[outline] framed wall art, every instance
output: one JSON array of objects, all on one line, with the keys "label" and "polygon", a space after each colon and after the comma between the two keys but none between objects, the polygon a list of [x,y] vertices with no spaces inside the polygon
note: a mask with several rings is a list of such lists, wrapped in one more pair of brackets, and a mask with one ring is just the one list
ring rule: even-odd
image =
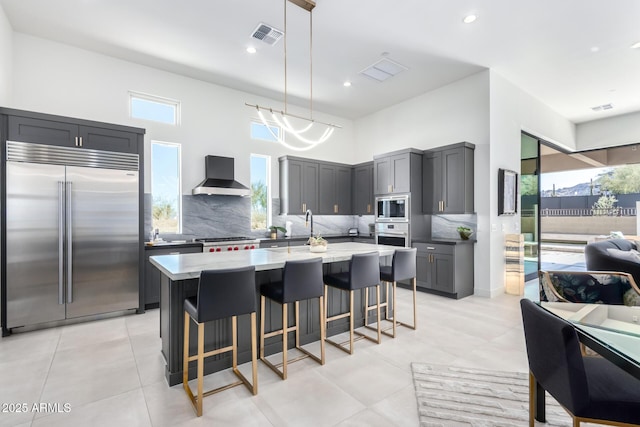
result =
[{"label": "framed wall art", "polygon": [[517,212],[517,185],[518,175],[515,171],[503,169],[499,169],[498,176],[498,215],[515,215]]}]

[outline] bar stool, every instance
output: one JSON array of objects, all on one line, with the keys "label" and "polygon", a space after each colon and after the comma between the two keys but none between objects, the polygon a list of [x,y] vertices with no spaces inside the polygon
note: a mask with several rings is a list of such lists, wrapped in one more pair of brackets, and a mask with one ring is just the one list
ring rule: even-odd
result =
[{"label": "bar stool", "polygon": [[[324,366],[325,361],[325,348],[324,344],[325,332],[323,283],[322,268],[322,258],[316,258],[308,260],[287,261],[284,267],[282,281],[262,285],[260,289],[261,297],[260,346],[260,359],[283,379],[287,379],[287,365],[303,359],[309,357]],[[320,329],[320,358],[300,346],[299,328],[299,301],[319,297]],[[265,334],[265,307],[267,298],[282,305],[282,328]],[[264,339],[282,334],[282,364],[274,365],[264,357]],[[304,353],[299,357],[287,361],[288,341],[288,333],[295,330],[295,348]],[[288,304],[295,302],[295,324],[290,327],[288,323]]]},{"label": "bar stool", "polygon": [[[391,266],[380,266],[380,277],[382,282],[385,282],[387,311],[384,319],[392,322],[392,334],[387,333],[388,329],[382,331],[385,335],[390,336],[395,338],[396,332],[396,325],[404,326],[415,330],[417,323],[417,313],[416,309],[417,305],[416,278],[416,262],[417,248],[400,248],[395,250],[392,260]],[[396,320],[396,287],[397,281],[407,280],[412,279],[413,291],[413,325]],[[389,310],[389,284],[392,284],[392,302],[393,318],[388,318]]]},{"label": "bar stool", "polygon": [[[349,348],[345,347],[346,342],[342,343],[338,343],[327,338],[325,338],[327,342],[350,354],[353,354],[354,332],[360,336],[358,340],[365,338],[379,344],[381,340],[380,317],[380,277],[379,256],[378,252],[373,252],[369,253],[352,255],[349,265],[349,271],[345,272],[326,275],[324,277],[325,289],[325,309],[326,323],[340,319],[345,317],[349,317],[350,326],[349,327]],[[377,310],[377,339],[356,331],[354,331],[354,303],[353,298],[355,290],[364,289],[366,293],[369,287],[376,286],[376,305],[371,308]],[[345,291],[349,292],[349,312],[328,317],[327,306],[327,295],[329,286]],[[365,326],[367,323],[367,314],[369,310],[368,303],[365,309]]]},{"label": "bar stool", "polygon": [[[184,302],[184,340],[183,363],[183,386],[195,409],[198,416],[202,416],[202,403],[203,397],[243,384],[256,396],[258,390],[257,377],[256,312],[255,287],[255,266],[221,270],[208,270],[202,271],[199,280],[197,296],[186,298]],[[227,352],[232,352],[232,370],[240,380],[203,393],[204,367],[204,358]],[[250,313],[251,318],[252,378],[251,384],[237,368],[237,316]],[[206,352],[204,350],[204,326],[205,322],[228,318],[232,318],[232,345]],[[189,331],[191,318],[198,325],[197,355],[189,356]],[[188,362],[197,360],[197,393],[195,397],[188,383]]]}]

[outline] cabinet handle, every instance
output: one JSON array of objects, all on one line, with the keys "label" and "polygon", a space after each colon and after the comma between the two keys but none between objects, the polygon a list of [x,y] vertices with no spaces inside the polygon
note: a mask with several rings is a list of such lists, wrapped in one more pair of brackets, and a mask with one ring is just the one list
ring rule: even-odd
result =
[{"label": "cabinet handle", "polygon": [[79,137],[79,146],[82,147],[83,147],[83,138],[81,137]]},{"label": "cabinet handle", "polygon": [[334,213],[338,213],[338,206],[336,203],[334,206]]},{"label": "cabinet handle", "polygon": [[371,204],[368,204],[367,207],[367,213],[371,213]]},{"label": "cabinet handle", "polygon": [[75,146],[78,147],[79,145],[79,139],[76,135],[75,140]]},{"label": "cabinet handle", "polygon": [[169,255],[180,255],[180,252],[170,252]]},{"label": "cabinet handle", "polygon": [[435,250],[435,247],[433,247],[427,246],[427,250]]},{"label": "cabinet handle", "polygon": [[391,185],[388,185],[388,192],[391,193],[393,192],[393,185],[389,184]]},{"label": "cabinet handle", "polygon": [[306,210],[306,203],[303,203],[302,206],[302,211],[305,212],[306,212],[307,208]]}]

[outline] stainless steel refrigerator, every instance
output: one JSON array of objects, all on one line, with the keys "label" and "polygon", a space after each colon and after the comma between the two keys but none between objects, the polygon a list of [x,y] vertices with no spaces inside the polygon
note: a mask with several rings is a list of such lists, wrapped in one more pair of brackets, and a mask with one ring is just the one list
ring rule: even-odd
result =
[{"label": "stainless steel refrigerator", "polygon": [[139,304],[139,263],[138,259],[139,241],[138,154],[131,154],[7,141],[6,181],[6,260],[7,328],[13,328],[136,308]]}]

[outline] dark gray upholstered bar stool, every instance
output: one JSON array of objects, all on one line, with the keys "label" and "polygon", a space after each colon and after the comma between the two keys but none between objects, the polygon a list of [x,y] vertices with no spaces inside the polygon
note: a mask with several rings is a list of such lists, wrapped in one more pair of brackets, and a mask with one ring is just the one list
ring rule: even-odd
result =
[{"label": "dark gray upholstered bar stool", "polygon": [[[324,276],[325,290],[325,309],[326,323],[337,320],[342,318],[349,317],[350,326],[349,348],[345,347],[346,342],[342,343],[338,343],[327,338],[326,341],[348,353],[353,355],[354,333],[360,335],[359,339],[365,338],[377,343],[381,343],[380,314],[380,275],[379,256],[378,252],[373,252],[362,254],[353,254],[350,260],[348,272],[337,273]],[[376,306],[371,306],[377,310],[377,339],[364,334],[354,331],[354,301],[353,299],[355,290],[364,289],[365,293],[374,285],[376,288]],[[327,305],[327,295],[329,286],[345,291],[349,293],[349,312],[337,314],[328,318]],[[365,309],[365,313],[368,313],[368,305]],[[365,314],[365,326],[367,321]]]},{"label": "dark gray upholstered bar stool", "polygon": [[[183,386],[195,409],[198,416],[202,416],[202,398],[238,385],[243,384],[255,395],[258,391],[257,372],[256,302],[255,291],[255,266],[221,270],[208,270],[202,271],[199,280],[197,296],[186,298],[184,302],[184,341],[183,364]],[[203,393],[204,367],[204,358],[227,352],[232,352],[232,370],[241,380]],[[247,379],[237,368],[237,316],[250,314],[251,318],[252,378],[251,384]],[[204,323],[211,321],[232,318],[232,345],[206,352],[204,350]],[[189,331],[191,318],[198,325],[198,347],[197,354],[189,357]],[[197,360],[197,392],[195,397],[188,383],[188,362]]]},{"label": "dark gray upholstered bar stool", "polygon": [[[392,327],[381,331],[386,335],[393,337],[396,335],[396,326],[401,325],[416,330],[417,322],[416,262],[417,248],[397,248],[394,253],[391,266],[380,266],[380,277],[382,282],[385,282],[386,294],[386,303],[387,309],[385,319],[392,322]],[[397,320],[396,289],[398,281],[409,280],[410,278],[412,282],[413,292],[413,324],[404,323]],[[389,299],[389,284],[392,284],[392,300]],[[389,319],[389,306],[392,309],[393,317]],[[388,329],[392,329],[392,334],[387,333]],[[393,303],[389,305],[390,300]]]},{"label": "dark gray upholstered bar stool", "polygon": [[[322,258],[316,258],[308,260],[287,261],[284,267],[282,281],[265,284],[260,287],[261,299],[260,347],[260,359],[283,379],[287,379],[287,364],[309,357],[322,365],[325,363],[325,347],[324,343],[325,333]],[[301,347],[299,329],[299,301],[313,298],[319,298],[320,330],[320,357],[315,355]],[[265,305],[268,298],[282,305],[282,328],[265,334]],[[264,357],[264,339],[282,334],[282,364],[274,365]],[[304,354],[292,360],[287,360],[288,342],[288,333],[295,331],[295,348]],[[288,303],[295,303],[295,324],[290,327],[288,323]]]}]

